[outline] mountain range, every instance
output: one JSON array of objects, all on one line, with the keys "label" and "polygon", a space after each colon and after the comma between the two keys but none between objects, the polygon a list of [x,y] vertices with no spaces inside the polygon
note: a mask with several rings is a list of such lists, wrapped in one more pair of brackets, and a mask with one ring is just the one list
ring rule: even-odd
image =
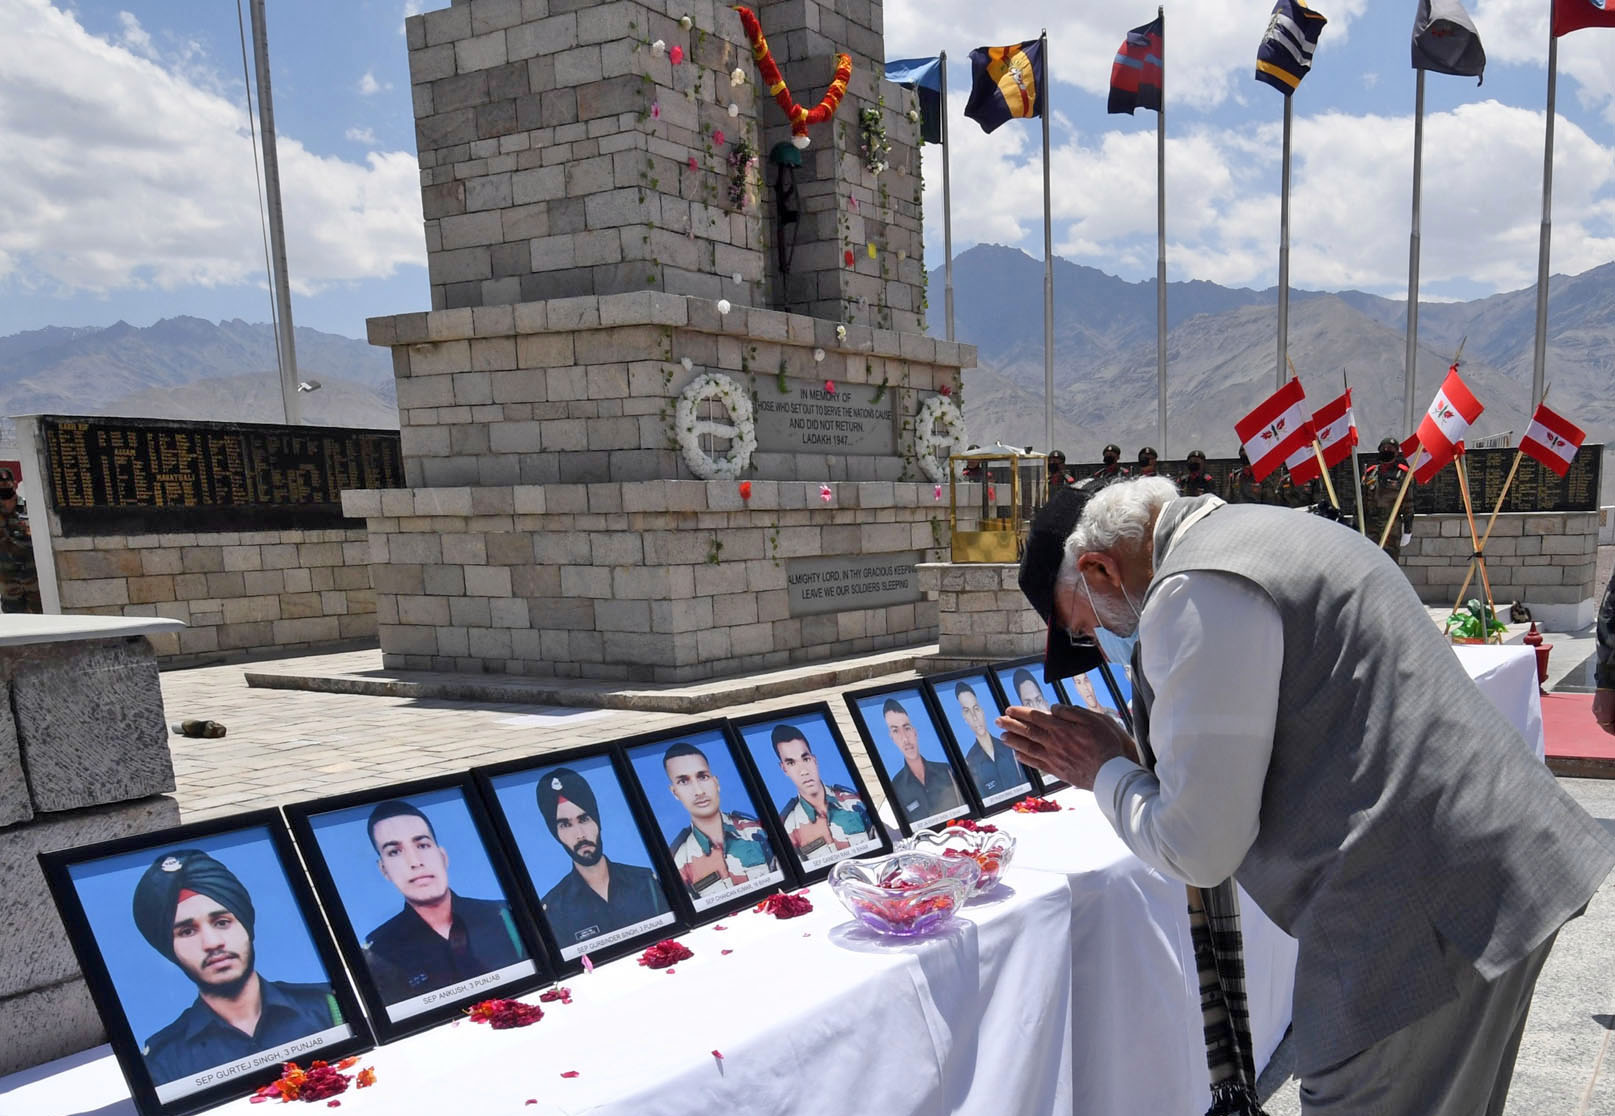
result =
[{"label": "mountain range", "polygon": [[[1055,264],[1054,443],[1074,461],[1096,461],[1105,442],[1116,441],[1129,461],[1146,444],[1175,464],[1196,447],[1217,458],[1238,452],[1232,424],[1275,388],[1277,290],[1232,289],[1201,281],[1168,284],[1168,416],[1166,446],[1158,445],[1155,282],[1128,282],[1057,258]],[[954,259],[956,338],[977,345],[980,367],[964,376],[965,415],[972,442],[1041,445],[1044,439],[1043,263],[1014,248],[979,244]],[[1336,396],[1348,381],[1363,442],[1371,446],[1387,434],[1404,435],[1405,302],[1354,291],[1335,293],[1294,290],[1290,300],[1288,351],[1314,409]],[[1529,420],[1535,321],[1534,287],[1466,302],[1421,303],[1415,415],[1420,418],[1462,343],[1462,376],[1487,409],[1473,428],[1474,438],[1511,431],[1516,445]],[[1554,276],[1550,282],[1547,372],[1550,405],[1587,431],[1590,442],[1615,442],[1615,267],[1614,262],[1575,276]],[[1615,460],[1605,454],[1602,503],[1610,503]],[[930,274],[931,306],[940,305],[941,269]],[[932,334],[943,335],[943,323],[932,321]]]}]

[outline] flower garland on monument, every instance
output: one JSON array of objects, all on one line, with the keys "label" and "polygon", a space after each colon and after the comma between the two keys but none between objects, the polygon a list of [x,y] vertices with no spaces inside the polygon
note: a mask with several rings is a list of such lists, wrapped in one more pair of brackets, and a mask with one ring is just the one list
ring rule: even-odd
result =
[{"label": "flower garland on monument", "polygon": [[[676,437],[686,463],[699,480],[734,479],[749,466],[757,445],[752,403],[748,394],[730,377],[715,373],[705,373],[690,383],[679,396],[675,413]],[[700,407],[709,401],[717,401],[728,411],[730,423],[700,418]],[[727,455],[713,458],[702,445],[702,437],[715,437],[731,440]]]},{"label": "flower garland on monument", "polygon": [[850,55],[843,53],[837,54],[834,75],[827,91],[819,103],[810,109],[798,105],[772,56],[756,15],[749,7],[734,6],[752,48],[754,58],[765,87],[790,120],[793,135],[792,142],[799,150],[809,147],[808,126],[828,121],[835,113],[846,91],[851,75],[852,65]]},{"label": "flower garland on monument", "polygon": [[[939,395],[926,400],[916,417],[915,452],[921,470],[931,481],[939,483],[947,477],[945,455],[966,441],[966,432],[963,417],[958,408],[946,397]],[[935,429],[940,423],[945,431],[939,435]],[[944,455],[944,461],[938,462],[938,454]]]}]

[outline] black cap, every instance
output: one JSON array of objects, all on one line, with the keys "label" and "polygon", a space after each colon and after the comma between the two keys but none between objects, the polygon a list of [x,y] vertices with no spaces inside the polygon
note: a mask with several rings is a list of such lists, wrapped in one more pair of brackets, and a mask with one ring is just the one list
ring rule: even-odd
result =
[{"label": "black cap", "polygon": [[1055,590],[1067,540],[1080,518],[1092,492],[1081,486],[1060,488],[1032,520],[1019,572],[1019,587],[1030,604],[1049,625],[1045,654],[1044,679],[1049,682],[1087,672],[1104,660],[1098,647],[1077,647],[1072,645],[1068,633],[1058,625],[1055,615]]},{"label": "black cap", "polygon": [[1147,459],[1158,459],[1158,453],[1151,447],[1146,446],[1140,449],[1138,453],[1138,459],[1141,464]]},{"label": "black cap", "polygon": [[1400,449],[1400,444],[1396,438],[1387,436],[1379,444],[1378,448],[1380,452],[1391,451],[1396,451]]},{"label": "black cap", "polygon": [[1121,453],[1119,445],[1113,443],[1105,446],[1101,454],[1114,454],[1119,457]]},{"label": "black cap", "polygon": [[1191,451],[1187,456],[1186,460],[1190,461],[1197,460],[1204,462],[1206,459],[1206,454],[1201,450],[1197,449]]}]

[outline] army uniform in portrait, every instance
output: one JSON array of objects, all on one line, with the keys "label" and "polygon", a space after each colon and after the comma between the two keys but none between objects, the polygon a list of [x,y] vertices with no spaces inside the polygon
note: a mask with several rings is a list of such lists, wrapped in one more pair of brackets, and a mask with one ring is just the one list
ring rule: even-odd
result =
[{"label": "army uniform in portrait", "polygon": [[794,726],[781,723],[772,730],[771,738],[776,757],[784,774],[791,780],[797,792],[780,811],[781,823],[799,858],[804,862],[827,851],[843,851],[877,837],[871,812],[856,791],[849,787],[825,783],[821,777],[818,760],[804,734]]},{"label": "army uniform in portrait", "polygon": [[751,880],[765,880],[778,870],[777,860],[765,828],[756,818],[737,812],[722,812],[719,782],[702,750],[682,741],[668,748],[663,760],[672,793],[689,812],[691,824],[681,829],[668,844],[676,869],[692,896],[697,897],[744,885]]}]

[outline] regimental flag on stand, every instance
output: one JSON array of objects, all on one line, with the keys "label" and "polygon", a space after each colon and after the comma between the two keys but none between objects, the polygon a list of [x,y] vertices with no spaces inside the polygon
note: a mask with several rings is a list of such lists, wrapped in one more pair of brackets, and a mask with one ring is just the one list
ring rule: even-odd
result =
[{"label": "regimental flag on stand", "polygon": [[942,103],[941,58],[939,57],[897,60],[885,62],[885,77],[896,84],[916,91],[921,115],[922,142],[940,144],[942,140]]},{"label": "regimental flag on stand", "polygon": [[1520,444],[1520,451],[1536,460],[1562,478],[1567,474],[1570,464],[1586,437],[1585,432],[1544,405],[1540,403]]},{"label": "regimental flag on stand", "polygon": [[1482,81],[1486,58],[1478,33],[1460,0],[1420,0],[1412,36],[1412,65],[1414,69],[1422,69],[1457,76],[1475,76]]},{"label": "regimental flag on stand", "polygon": [[1286,96],[1290,96],[1310,69],[1319,36],[1328,19],[1321,14],[1312,10],[1299,0],[1276,0],[1267,30],[1258,51],[1255,78],[1277,89]]},{"label": "regimental flag on stand", "polygon": [[1595,27],[1615,27],[1615,6],[1607,0],[1552,0],[1552,35],[1558,37],[1580,29]]},{"label": "regimental flag on stand", "polygon": [[1039,117],[1043,115],[1045,67],[1041,40],[1035,39],[1014,45],[1002,47],[979,47],[971,52],[972,72],[972,88],[964,113],[990,134],[1009,119]]},{"label": "regimental flag on stand", "polygon": [[1298,379],[1292,379],[1249,414],[1235,424],[1236,434],[1250,456],[1252,477],[1260,482],[1281,464],[1294,461],[1302,448],[1310,454],[1314,435],[1312,422],[1306,409],[1304,393]]},{"label": "regimental flag on stand", "polygon": [[1140,107],[1161,112],[1164,56],[1163,18],[1158,16],[1154,21],[1129,31],[1115,58],[1112,71],[1107,109],[1108,113],[1132,113]]},{"label": "regimental flag on stand", "polygon": [[1453,365],[1418,428],[1416,436],[1422,452],[1418,461],[1413,462],[1415,481],[1427,484],[1456,454],[1458,444],[1484,409],[1458,375],[1457,366]]},{"label": "regimental flag on stand", "polygon": [[1351,403],[1351,393],[1349,387],[1343,395],[1322,406],[1313,416],[1313,425],[1320,444],[1325,465],[1331,468],[1347,458],[1358,443],[1358,432]]},{"label": "regimental flag on stand", "polygon": [[1313,445],[1309,443],[1295,450],[1285,463],[1291,480],[1295,485],[1307,485],[1321,477],[1322,471]]}]

